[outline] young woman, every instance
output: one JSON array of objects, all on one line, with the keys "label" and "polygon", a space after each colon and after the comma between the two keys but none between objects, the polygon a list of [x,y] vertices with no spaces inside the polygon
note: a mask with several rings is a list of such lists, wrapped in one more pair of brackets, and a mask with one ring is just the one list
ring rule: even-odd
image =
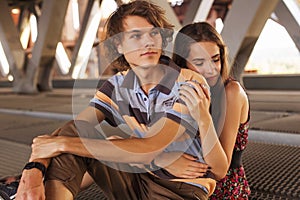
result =
[{"label": "young woman", "polygon": [[[229,168],[226,176],[217,182],[216,189],[210,199],[247,199],[250,193],[250,189],[247,181],[242,163],[242,154],[248,142],[248,131],[250,114],[249,111],[249,103],[248,98],[243,88],[239,83],[228,76],[227,51],[226,47],[219,33],[209,24],[205,22],[200,22],[187,25],[180,30],[175,40],[173,59],[177,65],[183,68],[187,68],[199,73],[205,77],[211,89],[212,104],[211,109],[216,129],[219,133],[219,138],[226,155]],[[180,160],[165,168],[172,174],[177,176],[192,177],[194,176],[193,170],[183,170],[183,159],[189,167],[193,161],[190,157],[186,156]],[[176,165],[181,166],[180,170],[176,170]],[[189,95],[188,99],[194,99],[195,97]],[[225,102],[221,99],[225,95]],[[190,113],[198,111],[194,109]]]}]

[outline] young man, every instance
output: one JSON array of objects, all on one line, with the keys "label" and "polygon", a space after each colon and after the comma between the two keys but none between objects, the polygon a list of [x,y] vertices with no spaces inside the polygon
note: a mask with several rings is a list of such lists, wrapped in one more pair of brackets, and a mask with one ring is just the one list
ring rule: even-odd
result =
[{"label": "young man", "polygon": [[[60,200],[73,199],[79,191],[83,176],[87,172],[101,188],[109,199],[207,199],[214,189],[216,181],[210,177],[190,179],[178,179],[160,168],[156,168],[152,161],[156,156],[164,151],[181,152],[187,152],[200,161],[207,163],[216,177],[223,177],[227,171],[226,157],[215,132],[209,112],[210,99],[207,84],[203,77],[189,70],[181,70],[163,55],[163,49],[173,34],[172,27],[165,19],[161,8],[147,1],[135,1],[128,4],[121,5],[109,19],[106,26],[108,57],[114,60],[113,65],[119,68],[120,72],[106,81],[96,93],[89,106],[78,115],[75,121],[69,122],[50,136],[41,136],[34,139],[32,149],[31,162],[25,166],[17,193],[17,199],[50,199]],[[201,101],[196,104],[201,113],[201,120],[195,121],[179,95],[185,96],[186,92],[199,96]],[[132,130],[125,133],[113,133],[114,137],[103,136],[94,128],[104,120],[113,126],[125,126]],[[201,90],[192,89],[195,84],[201,84]],[[43,178],[46,168],[45,188]],[[199,169],[204,169],[199,161]],[[174,159],[179,158],[178,153]],[[195,173],[204,174],[196,171]]]}]

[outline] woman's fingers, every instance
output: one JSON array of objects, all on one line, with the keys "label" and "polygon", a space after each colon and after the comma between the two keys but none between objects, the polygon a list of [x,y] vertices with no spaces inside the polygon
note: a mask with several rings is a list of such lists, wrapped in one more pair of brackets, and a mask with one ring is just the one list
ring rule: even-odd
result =
[{"label": "woman's fingers", "polygon": [[197,158],[191,155],[185,153],[181,155],[183,156],[183,157],[189,160],[196,161],[197,159]]},{"label": "woman's fingers", "polygon": [[207,172],[207,169],[192,167],[191,166],[189,167],[185,170],[182,173],[182,177],[195,178],[204,176]]},{"label": "woman's fingers", "polygon": [[200,88],[199,84],[195,84],[194,82],[184,82],[182,85],[181,83],[180,92],[181,93],[186,96],[195,96],[193,97],[198,96],[200,98],[204,98],[205,96],[204,91],[203,93],[201,86]]},{"label": "woman's fingers", "polygon": [[188,154],[184,153],[174,162],[170,165],[165,167],[165,168],[167,171],[175,176],[183,178],[193,178],[202,177],[209,171],[209,167],[207,164],[198,162],[196,157],[193,156]]},{"label": "woman's fingers", "polygon": [[204,84],[200,84],[200,86],[204,92],[204,93],[207,99],[208,98],[209,99],[211,95],[210,93],[210,89],[208,85]]},{"label": "woman's fingers", "polygon": [[210,169],[210,168],[207,164],[195,161],[198,159],[188,154],[183,154],[182,156],[186,159],[190,160],[188,162],[187,160],[188,166],[189,167],[186,167],[182,173],[182,177],[183,176],[191,178],[195,178],[197,177],[204,176]]},{"label": "woman's fingers", "polygon": [[198,98],[202,99],[207,98],[205,99],[210,99],[210,90],[208,85],[203,83],[201,84],[194,81],[189,81],[181,84],[180,89],[180,94],[185,96],[188,97],[194,97],[198,96]]}]

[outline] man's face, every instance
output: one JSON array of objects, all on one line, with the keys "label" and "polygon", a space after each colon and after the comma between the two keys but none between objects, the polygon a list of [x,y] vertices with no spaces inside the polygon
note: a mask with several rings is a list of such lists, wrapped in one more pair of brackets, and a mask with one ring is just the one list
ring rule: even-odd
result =
[{"label": "man's face", "polygon": [[124,28],[124,33],[122,38],[122,42],[118,46],[118,52],[124,54],[125,58],[132,68],[138,66],[152,66],[157,64],[162,53],[162,37],[160,33],[160,29],[155,27],[146,20],[145,18],[137,16],[128,16],[123,20]]}]

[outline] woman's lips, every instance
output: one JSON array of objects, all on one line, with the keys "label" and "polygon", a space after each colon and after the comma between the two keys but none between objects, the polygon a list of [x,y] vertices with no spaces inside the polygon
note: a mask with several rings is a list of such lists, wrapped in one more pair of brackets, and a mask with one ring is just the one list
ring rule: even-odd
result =
[{"label": "woman's lips", "polygon": [[157,55],[157,52],[144,52],[146,53],[142,53],[141,56],[146,56]]},{"label": "woman's lips", "polygon": [[210,77],[206,77],[207,82],[213,83],[216,82],[217,78],[218,80],[218,76],[214,76]]}]

